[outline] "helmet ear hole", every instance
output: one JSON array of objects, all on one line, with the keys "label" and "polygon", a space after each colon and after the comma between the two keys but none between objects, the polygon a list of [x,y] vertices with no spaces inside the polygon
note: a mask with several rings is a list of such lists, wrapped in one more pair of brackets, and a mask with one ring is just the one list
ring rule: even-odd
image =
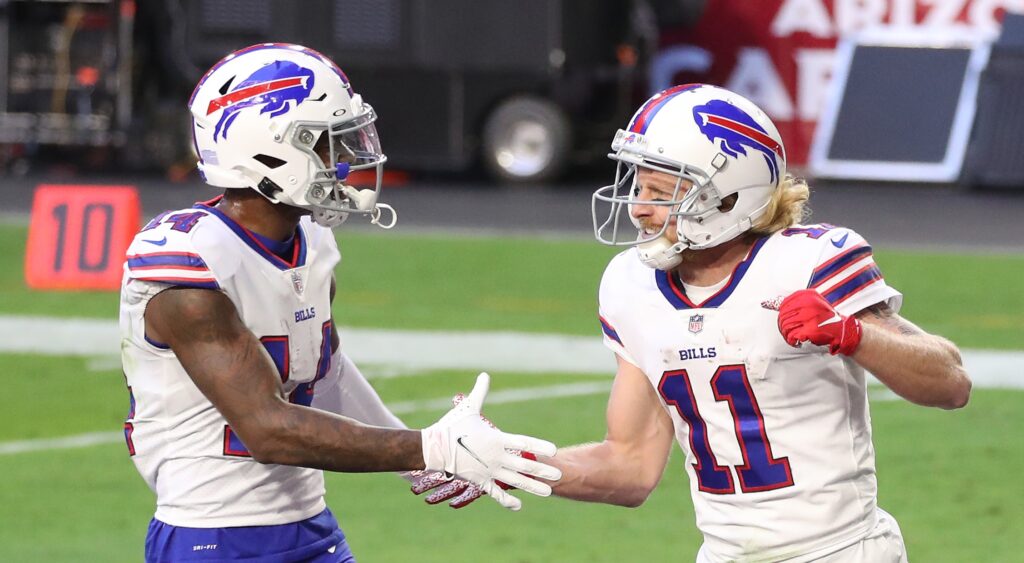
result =
[{"label": "helmet ear hole", "polygon": [[718,207],[718,211],[725,213],[729,212],[735,207],[739,197],[739,195],[735,193],[729,195],[722,199],[721,205]]},{"label": "helmet ear hole", "polygon": [[263,164],[271,169],[275,169],[282,166],[286,164],[286,161],[269,155],[263,154],[258,154],[251,157],[255,160]]}]

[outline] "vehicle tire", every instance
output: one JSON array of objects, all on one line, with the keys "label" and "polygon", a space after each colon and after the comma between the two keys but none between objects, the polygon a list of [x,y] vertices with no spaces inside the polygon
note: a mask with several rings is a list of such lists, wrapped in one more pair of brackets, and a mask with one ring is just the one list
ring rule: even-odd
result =
[{"label": "vehicle tire", "polygon": [[490,174],[499,181],[518,183],[532,183],[555,179],[563,171],[571,150],[571,126],[564,110],[554,103],[543,98],[522,95],[509,98],[500,103],[487,117],[483,130],[482,159]]}]

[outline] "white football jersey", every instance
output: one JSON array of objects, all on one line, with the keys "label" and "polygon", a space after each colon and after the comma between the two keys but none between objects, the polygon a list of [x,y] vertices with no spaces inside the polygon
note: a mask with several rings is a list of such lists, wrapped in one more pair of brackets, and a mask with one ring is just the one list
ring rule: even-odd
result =
[{"label": "white football jersey", "polygon": [[777,327],[780,298],[803,288],[814,288],[846,316],[883,301],[898,311],[902,296],[886,285],[863,238],[853,231],[828,225],[796,226],[758,241],[721,289],[698,304],[689,299],[678,276],[643,266],[634,247],[616,256],[605,271],[600,288],[600,315],[606,346],[644,371],[673,421],[677,441],[683,449],[698,526],[705,538],[705,553],[717,560],[780,560],[859,538],[875,526],[876,488],[874,457],[864,371],[852,361],[807,343],[796,349],[786,344]]},{"label": "white football jersey", "polygon": [[197,388],[169,347],[146,336],[144,316],[149,299],[172,285],[221,291],[232,301],[245,325],[261,340],[281,375],[281,391],[293,402],[309,406],[315,382],[328,372],[331,359],[331,279],[340,257],[332,231],[302,217],[289,261],[272,254],[254,235],[208,203],[160,215],[136,235],[127,252],[121,295],[120,318],[122,362],[131,398],[131,410],[124,430],[133,462],[157,497],[156,518],[171,525],[203,528],[285,524],[312,517],[325,509],[323,473],[319,470],[291,466],[262,464],[254,461],[221,414]]}]

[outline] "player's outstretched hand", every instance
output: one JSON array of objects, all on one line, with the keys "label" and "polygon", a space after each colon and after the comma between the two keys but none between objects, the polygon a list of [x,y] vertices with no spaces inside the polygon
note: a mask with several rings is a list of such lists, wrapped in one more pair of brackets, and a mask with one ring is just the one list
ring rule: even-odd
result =
[{"label": "player's outstretched hand", "polygon": [[427,504],[433,505],[450,500],[449,505],[453,508],[462,508],[470,504],[485,494],[481,488],[469,482],[451,477],[443,472],[427,471],[414,472],[412,476],[415,480],[412,484],[411,491],[417,495],[433,490],[424,500]]},{"label": "player's outstretched hand", "polygon": [[794,347],[807,340],[815,345],[828,346],[831,354],[852,355],[861,341],[862,327],[860,322],[856,317],[840,315],[827,300],[813,289],[804,289],[792,293],[783,300],[779,307],[778,327],[786,342]]},{"label": "player's outstretched hand", "polygon": [[[458,509],[467,506],[481,497],[485,494],[481,488],[464,480],[455,478],[441,471],[431,471],[420,470],[411,472],[410,476],[412,481],[411,490],[414,494],[419,495],[429,491],[433,491],[423,499],[427,504],[434,505],[447,501],[451,508]],[[509,450],[512,454],[535,460],[536,456],[528,452],[523,452],[519,450]],[[466,396],[459,392],[453,398],[453,406],[458,406]],[[506,491],[515,488],[498,480],[497,485]],[[491,421],[481,414],[481,419],[491,427],[495,427]]]},{"label": "player's outstretched hand", "polygon": [[550,496],[551,486],[531,477],[554,481],[562,476],[557,468],[517,455],[508,450],[519,450],[537,455],[555,456],[556,446],[547,441],[527,436],[505,433],[491,426],[481,417],[480,410],[489,388],[490,376],[481,372],[471,393],[437,422],[422,431],[424,463],[426,471],[443,471],[476,485],[507,509],[520,510],[521,501],[509,494],[498,485],[497,480],[539,496]]}]

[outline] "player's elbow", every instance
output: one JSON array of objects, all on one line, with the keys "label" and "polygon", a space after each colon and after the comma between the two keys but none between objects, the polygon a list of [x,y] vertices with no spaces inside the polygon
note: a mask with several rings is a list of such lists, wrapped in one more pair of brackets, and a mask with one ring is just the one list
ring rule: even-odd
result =
[{"label": "player's elbow", "polygon": [[291,465],[303,465],[306,459],[289,444],[289,436],[284,434],[277,434],[271,429],[260,435],[249,450],[253,459],[262,464]]},{"label": "player's elbow", "polygon": [[628,486],[620,489],[620,494],[615,504],[630,508],[636,508],[642,505],[650,496],[657,487],[659,480],[658,478],[640,477]]},{"label": "player's elbow", "polygon": [[271,445],[272,440],[267,439],[264,434],[254,433],[250,431],[243,440],[246,449],[254,461],[264,464],[279,464],[283,461],[277,458],[279,450]]},{"label": "player's elbow", "polygon": [[957,396],[951,404],[950,409],[957,409],[965,407],[969,401],[971,389],[971,382],[967,379],[966,385],[966,389],[961,393],[957,395]]},{"label": "player's elbow", "polygon": [[259,424],[231,424],[231,430],[242,443],[243,448],[253,460],[263,464],[287,464],[282,457],[284,449],[280,447],[279,440],[275,439],[273,429]]},{"label": "player's elbow", "polygon": [[252,404],[246,412],[234,414],[229,420],[232,430],[242,442],[253,460],[262,464],[295,465],[302,463],[302,456],[295,450],[297,441],[294,426],[288,423],[289,408],[293,406],[276,395],[268,401],[257,404]]},{"label": "player's elbow", "polygon": [[652,490],[638,488],[625,493],[616,504],[624,507],[633,508],[641,507],[649,497],[652,491]]},{"label": "player's elbow", "polygon": [[972,382],[962,365],[962,358],[958,349],[950,342],[946,341],[946,350],[949,355],[949,372],[947,379],[949,384],[944,403],[940,407],[952,410],[962,408],[968,403],[972,388]]},{"label": "player's elbow", "polygon": [[275,451],[273,449],[265,447],[261,445],[249,448],[249,451],[253,459],[259,463],[264,464],[282,464],[283,460],[279,458]]},{"label": "player's elbow", "polygon": [[949,410],[963,408],[969,401],[972,388],[972,383],[970,379],[963,368],[958,366],[954,371],[952,378],[952,384],[948,394],[946,403],[940,406]]}]

